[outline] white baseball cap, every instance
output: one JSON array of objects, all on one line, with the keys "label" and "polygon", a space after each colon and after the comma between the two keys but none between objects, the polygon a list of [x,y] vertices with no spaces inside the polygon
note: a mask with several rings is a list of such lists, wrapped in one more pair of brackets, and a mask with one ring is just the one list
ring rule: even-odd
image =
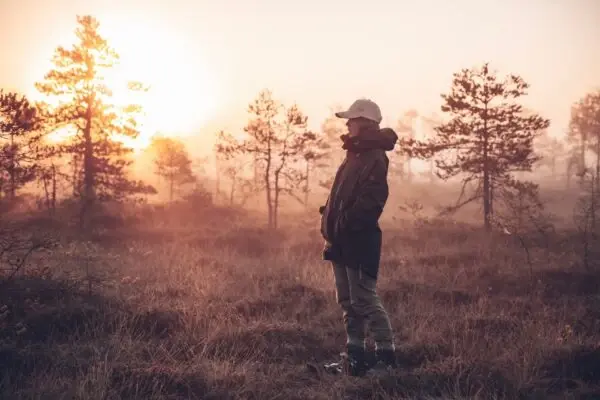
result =
[{"label": "white baseball cap", "polygon": [[351,105],[347,111],[337,112],[335,114],[337,118],[351,119],[360,117],[371,120],[379,124],[382,120],[382,116],[381,111],[378,105],[374,102],[368,99],[357,99],[352,105]]}]

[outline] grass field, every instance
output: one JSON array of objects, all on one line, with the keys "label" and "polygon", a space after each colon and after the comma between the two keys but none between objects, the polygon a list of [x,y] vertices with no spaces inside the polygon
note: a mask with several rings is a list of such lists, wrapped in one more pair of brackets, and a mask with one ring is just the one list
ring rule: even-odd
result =
[{"label": "grass field", "polygon": [[[27,273],[0,288],[0,398],[7,399],[413,399],[533,399],[600,398],[600,275],[584,270],[577,264],[576,247],[556,235],[546,245],[531,249],[531,264],[527,261],[523,247],[511,236],[485,237],[478,228],[447,222],[416,223],[398,221],[384,230],[384,251],[379,289],[396,330],[397,354],[401,367],[391,376],[380,379],[320,376],[306,372],[306,362],[334,359],[343,348],[345,338],[329,265],[319,259],[322,243],[313,220],[270,234],[237,217],[233,222],[203,224],[181,228],[159,227],[122,230],[104,235],[95,242],[66,241],[51,254],[32,261]],[[41,275],[37,264],[50,267]]]}]

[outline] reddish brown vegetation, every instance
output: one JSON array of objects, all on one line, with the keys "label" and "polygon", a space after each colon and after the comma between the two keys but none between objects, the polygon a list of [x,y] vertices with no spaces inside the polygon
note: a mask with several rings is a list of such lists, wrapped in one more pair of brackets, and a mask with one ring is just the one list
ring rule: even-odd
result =
[{"label": "reddish brown vegetation", "polygon": [[600,394],[600,348],[598,344],[598,273],[581,270],[567,253],[567,242],[557,237],[550,247],[531,248],[534,265],[532,276],[519,245],[506,236],[483,240],[479,230],[450,222],[396,222],[397,227],[387,227],[380,289],[396,330],[401,368],[391,377],[379,380],[313,375],[304,370],[307,362],[335,358],[345,341],[329,266],[320,260],[321,242],[314,222],[272,234],[252,226],[247,217],[221,218],[228,223],[214,225],[216,211],[212,210],[206,224],[174,229],[169,223],[153,229],[138,221],[138,227],[99,236],[95,243],[69,243],[44,260],[52,271],[50,279],[23,276],[11,282],[0,294],[3,309],[0,330],[0,393],[2,398],[26,398],[43,394],[45,398],[109,398],[286,399],[494,398],[564,398],[570,394],[581,398]]}]

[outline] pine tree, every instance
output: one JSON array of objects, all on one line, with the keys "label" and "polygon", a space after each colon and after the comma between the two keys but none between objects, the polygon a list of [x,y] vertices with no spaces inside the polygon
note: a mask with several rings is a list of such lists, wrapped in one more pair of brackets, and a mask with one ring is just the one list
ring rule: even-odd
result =
[{"label": "pine tree", "polygon": [[[427,142],[407,141],[403,144],[412,153],[419,157],[426,159],[437,155],[436,162],[437,173],[440,178],[445,180],[458,176],[462,176],[463,188],[457,207],[481,199],[483,203],[483,216],[486,229],[490,229],[493,210],[493,200],[495,191],[514,182],[511,174],[517,171],[531,171],[532,166],[539,158],[534,154],[533,141],[538,133],[549,126],[549,121],[537,114],[525,112],[517,100],[526,94],[529,86],[520,76],[510,75],[503,79],[497,77],[486,63],[480,68],[466,69],[454,74],[453,81],[450,93],[441,95],[444,102],[440,109],[450,117],[449,121],[440,125],[435,128],[437,135]],[[476,187],[475,192],[465,200],[461,199],[469,183],[475,183]]]},{"label": "pine tree", "polygon": [[195,183],[197,179],[192,170],[192,162],[186,149],[184,144],[180,141],[172,138],[159,137],[153,139],[150,148],[154,153],[155,157],[154,159],[155,173],[167,181],[169,196],[169,202],[173,201],[175,193],[180,191],[184,185]]},{"label": "pine tree", "polygon": [[24,96],[20,96],[16,93],[0,91],[0,197],[5,196],[10,202],[15,199],[18,189],[35,179],[36,171],[39,165],[43,118],[37,108]]},{"label": "pine tree", "polygon": [[[579,225],[585,228],[581,231],[586,235],[582,238],[586,246],[584,263],[589,266],[591,255],[596,260],[600,255],[592,250],[598,248],[598,239],[600,235],[599,212],[600,202],[600,90],[586,95],[572,107],[569,136],[570,141],[573,145],[573,151],[579,161],[579,171],[580,181],[583,191],[579,206]],[[585,159],[587,151],[591,152],[595,158],[593,167],[587,167]]]},{"label": "pine tree", "polygon": [[[53,109],[54,128],[68,127],[74,132],[74,136],[57,148],[62,155],[70,155],[73,169],[76,173],[73,189],[74,194],[81,200],[80,226],[84,227],[92,209],[98,201],[119,200],[130,194],[139,193],[155,193],[154,189],[142,183],[128,179],[127,169],[132,162],[130,155],[132,150],[119,141],[119,137],[135,138],[139,134],[136,119],[141,107],[137,105],[116,106],[111,100],[112,93],[103,80],[106,72],[118,62],[119,56],[99,33],[99,22],[91,16],[77,17],[78,26],[76,34],[79,41],[69,49],[61,46],[57,48],[53,59],[54,69],[47,73],[44,80],[36,85],[39,91],[49,96],[54,96],[63,101]],[[129,86],[129,90],[142,90],[141,84],[132,82]]]},{"label": "pine tree", "polygon": [[596,179],[600,179],[600,90],[587,94],[572,107],[568,138],[572,146],[572,150],[579,160],[579,175],[584,174],[587,169],[586,159],[586,152],[591,151],[595,156],[595,167],[594,165]]}]

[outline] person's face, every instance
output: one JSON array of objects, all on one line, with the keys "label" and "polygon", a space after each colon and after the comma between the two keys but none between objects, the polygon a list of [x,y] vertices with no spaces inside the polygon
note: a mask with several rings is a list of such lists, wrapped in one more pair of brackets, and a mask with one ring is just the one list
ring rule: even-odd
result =
[{"label": "person's face", "polygon": [[360,120],[356,119],[348,119],[346,123],[347,129],[348,127],[349,136],[352,137],[358,136],[359,132],[360,132],[361,124]]}]

